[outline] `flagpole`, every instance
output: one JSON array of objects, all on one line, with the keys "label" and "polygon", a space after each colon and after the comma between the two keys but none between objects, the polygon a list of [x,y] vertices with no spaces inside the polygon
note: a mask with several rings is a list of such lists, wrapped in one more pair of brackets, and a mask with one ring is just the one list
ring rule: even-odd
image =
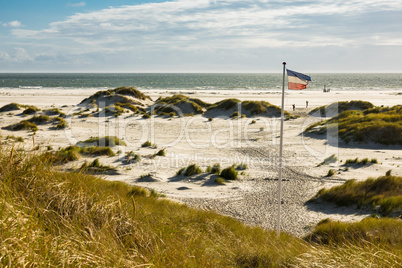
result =
[{"label": "flagpole", "polygon": [[281,205],[281,191],[282,171],[282,160],[283,140],[283,134],[284,114],[284,108],[285,78],[285,72],[286,62],[283,62],[283,73],[282,94],[282,98],[281,117],[280,138],[279,160],[279,164],[278,185],[278,203],[277,228],[277,232],[278,238],[280,235],[280,225]]}]

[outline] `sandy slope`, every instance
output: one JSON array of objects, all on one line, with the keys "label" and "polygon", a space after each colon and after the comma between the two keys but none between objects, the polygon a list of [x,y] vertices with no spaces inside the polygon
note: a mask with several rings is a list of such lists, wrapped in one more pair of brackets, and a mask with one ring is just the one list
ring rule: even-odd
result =
[{"label": "sandy slope", "polygon": [[[279,118],[266,118],[262,117],[238,119],[215,118],[210,123],[206,117],[200,116],[177,118],[154,117],[146,120],[128,113],[117,118],[111,117],[94,117],[82,118],[75,116],[66,118],[71,128],[64,130],[50,130],[48,125],[39,126],[40,129],[35,136],[35,145],[40,145],[43,151],[49,145],[56,149],[96,136],[115,135],[125,140],[128,145],[114,148],[115,153],[121,149],[121,154],[114,157],[101,157],[101,163],[116,166],[120,175],[104,176],[111,180],[120,180],[155,189],[169,197],[196,207],[211,209],[236,218],[248,224],[262,226],[269,229],[275,228],[277,208],[277,166],[279,139]],[[296,104],[296,112],[301,118],[285,121],[284,148],[285,167],[283,176],[282,217],[282,229],[297,235],[302,235],[309,231],[319,220],[329,217],[344,220],[357,220],[366,216],[368,212],[351,208],[340,208],[330,205],[309,205],[305,204],[320,188],[339,184],[350,178],[365,179],[369,177],[382,175],[391,168],[394,174],[402,176],[402,151],[400,147],[372,145],[355,145],[335,144],[325,138],[317,139],[301,135],[302,131],[310,124],[320,119],[308,115],[308,111],[318,106],[344,100],[367,100],[376,105],[394,105],[402,103],[402,95],[392,91],[342,92],[327,93],[306,91],[288,91],[286,95],[285,108],[291,113],[292,104]],[[67,114],[71,114],[78,109],[74,106],[96,91],[68,90],[51,91],[47,90],[28,90],[20,89],[0,92],[0,107],[11,102],[34,105],[42,108],[49,108],[53,105],[62,109]],[[228,98],[237,98],[243,100],[264,100],[280,106],[281,96],[280,92],[228,91],[217,92],[167,91],[142,91],[154,100],[160,96],[170,96],[175,93],[182,93],[211,103]],[[203,169],[215,163],[220,163],[222,168],[245,162],[249,168],[241,172],[240,179],[222,186],[214,184],[215,175],[203,174],[190,178],[175,175],[179,169],[195,162]],[[336,154],[339,161],[359,157],[377,158],[380,164],[369,165],[346,171],[341,162],[316,167],[319,163],[332,154]],[[23,120],[21,112],[0,113],[0,127]],[[32,149],[32,134],[25,131],[14,132],[1,130],[3,140],[8,135],[22,136],[25,140],[24,148]],[[125,153],[131,151],[141,155],[141,162],[126,164]],[[141,144],[148,140],[157,145],[158,149],[142,148]],[[152,157],[161,148],[166,148],[167,157]],[[336,176],[330,178],[324,177],[330,168],[337,170]],[[85,159],[71,163],[66,167],[79,166]],[[310,107],[305,107],[307,99]],[[151,175],[140,179],[141,175]]]}]

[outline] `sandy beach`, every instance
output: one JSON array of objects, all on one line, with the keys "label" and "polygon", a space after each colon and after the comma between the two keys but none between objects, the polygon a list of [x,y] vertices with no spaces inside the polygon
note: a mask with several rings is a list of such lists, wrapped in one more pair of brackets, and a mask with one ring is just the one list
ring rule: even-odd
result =
[{"label": "sandy beach", "polygon": [[[210,122],[207,116],[200,115],[170,118],[157,116],[147,119],[127,113],[117,117],[80,117],[73,114],[82,109],[78,104],[98,90],[84,90],[11,89],[0,92],[0,107],[13,102],[28,105],[34,105],[41,109],[59,108],[67,115],[68,129],[56,130],[41,124],[33,139],[33,132],[1,130],[2,142],[12,146],[12,141],[5,138],[10,135],[23,137],[24,142],[15,145],[30,150],[39,145],[39,151],[56,150],[93,137],[116,136],[125,141],[128,146],[117,146],[111,149],[119,154],[112,157],[103,156],[99,158],[100,162],[117,168],[117,174],[101,176],[109,180],[118,180],[156,190],[170,198],[197,208],[215,211],[235,218],[247,224],[260,226],[269,229],[275,229],[277,214],[277,190],[280,118],[252,117],[234,119],[216,116]],[[309,111],[317,107],[339,101],[361,100],[370,102],[377,106],[394,106],[402,103],[402,94],[397,91],[332,91],[328,92],[306,91],[285,91],[285,110],[300,117],[284,121],[284,169],[282,187],[282,230],[298,236],[304,235],[323,218],[330,218],[345,221],[360,220],[373,212],[360,209],[343,207],[327,204],[305,204],[321,188],[334,186],[353,178],[360,180],[383,175],[390,169],[395,176],[402,176],[402,151],[400,146],[389,146],[374,144],[346,144],[342,142],[328,141],[327,137],[307,137],[301,134],[305,128],[323,118],[309,115]],[[211,103],[230,98],[263,101],[280,106],[281,91],[216,91],[140,90],[154,101],[158,98],[182,94]],[[220,186],[214,182],[216,175],[204,173],[192,177],[176,176],[178,169],[194,163],[204,169],[218,162],[222,168],[246,163],[247,169],[239,171],[239,179]],[[0,113],[0,128],[18,122],[25,118],[20,110]],[[348,159],[358,158],[376,158],[379,163],[346,169],[341,165]],[[132,151],[142,157],[137,163],[126,163],[125,153]],[[59,168],[68,170],[79,167],[88,158],[84,157]],[[338,162],[318,166],[322,161],[334,153]],[[140,146],[146,141],[151,141],[158,148],[144,148]],[[335,176],[325,177],[329,169],[337,170]],[[153,156],[161,149],[165,149],[166,156]],[[294,103],[296,111],[291,111]]]}]

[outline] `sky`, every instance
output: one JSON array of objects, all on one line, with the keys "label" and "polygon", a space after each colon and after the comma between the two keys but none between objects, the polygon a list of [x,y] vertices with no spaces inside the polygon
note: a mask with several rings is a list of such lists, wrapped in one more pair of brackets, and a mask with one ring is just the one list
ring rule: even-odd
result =
[{"label": "sky", "polygon": [[289,69],[307,73],[318,72],[383,72],[402,73],[402,0],[197,0],[157,1],[147,0],[130,1],[118,0],[107,1],[101,0],[71,1],[55,0],[0,0],[0,72],[109,72],[142,73],[204,72],[213,73],[239,72],[280,73],[282,69],[282,62],[286,61]]}]

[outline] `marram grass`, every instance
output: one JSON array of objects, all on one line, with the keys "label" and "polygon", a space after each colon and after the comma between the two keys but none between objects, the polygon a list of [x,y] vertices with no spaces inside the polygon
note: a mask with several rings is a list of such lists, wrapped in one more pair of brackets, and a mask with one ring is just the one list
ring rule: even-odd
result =
[{"label": "marram grass", "polygon": [[249,227],[229,217],[222,216],[210,211],[201,211],[164,199],[160,199],[154,194],[143,188],[128,185],[124,183],[107,181],[86,174],[58,172],[52,166],[44,154],[29,154],[17,149],[6,150],[3,145],[0,149],[0,239],[1,243],[0,258],[0,266],[5,267],[212,267],[348,267],[351,263],[356,267],[374,267],[397,266],[401,262],[399,246],[390,250],[386,240],[380,246],[371,243],[357,244],[339,243],[335,246],[324,244],[313,244],[284,233],[278,238],[275,232],[268,231],[255,227]]}]

